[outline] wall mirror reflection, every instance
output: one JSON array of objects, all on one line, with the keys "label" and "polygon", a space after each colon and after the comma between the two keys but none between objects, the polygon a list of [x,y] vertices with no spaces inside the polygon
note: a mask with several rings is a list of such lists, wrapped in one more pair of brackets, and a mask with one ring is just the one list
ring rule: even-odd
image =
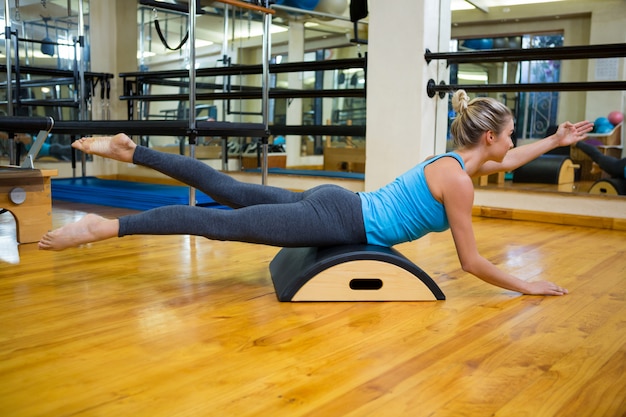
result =
[{"label": "wall mirror reflection", "polygon": [[[513,172],[476,180],[476,186],[491,188],[509,188],[577,193],[598,193],[618,195],[623,193],[623,183],[612,178],[624,178],[622,157],[623,147],[622,137],[623,115],[621,109],[609,111],[603,110],[587,111],[585,91],[552,91],[485,93],[474,91],[472,97],[491,96],[506,104],[512,111],[516,128],[514,142],[516,146],[540,140],[554,133],[560,123],[566,120],[588,119],[595,122],[594,130],[582,145],[555,149],[527,166]],[[450,84],[475,86],[479,85],[499,84],[512,86],[533,83],[558,83],[567,79],[568,74],[585,72],[590,60],[573,60],[539,59],[530,61],[512,62],[459,63],[450,65]],[[564,46],[564,36],[562,32],[495,37],[476,37],[451,40],[450,51],[478,51],[498,49],[517,49],[550,48]],[[450,111],[450,123],[455,115]]]}]

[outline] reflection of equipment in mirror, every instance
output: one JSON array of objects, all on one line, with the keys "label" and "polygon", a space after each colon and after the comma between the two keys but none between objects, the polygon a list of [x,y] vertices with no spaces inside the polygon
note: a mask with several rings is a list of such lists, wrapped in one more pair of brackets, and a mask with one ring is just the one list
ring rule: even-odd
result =
[{"label": "reflection of equipment in mirror", "polygon": [[520,167],[513,172],[513,182],[528,183],[560,184],[573,183],[575,171],[581,165],[574,164],[569,157],[561,155],[544,155]]},{"label": "reflection of equipment in mirror", "polygon": [[[607,133],[591,133],[587,135],[589,137],[581,144],[591,145],[600,153],[608,157],[620,159],[622,152],[622,127],[623,123],[620,123]],[[581,169],[580,180],[585,181],[596,181],[602,178],[602,172],[598,169],[594,169],[592,158],[587,153],[582,151],[578,146],[573,146],[570,151],[570,156],[577,164],[581,165]]]},{"label": "reflection of equipment in mirror", "polygon": [[596,181],[592,186],[589,191],[590,194],[613,195],[626,195],[626,179],[614,178],[604,179]]},{"label": "reflection of equipment in mirror", "polygon": [[49,33],[48,21],[50,20],[50,17],[42,17],[45,27],[45,36],[43,40],[42,39],[41,52],[45,55],[54,56],[54,41],[50,38]]},{"label": "reflection of equipment in mirror", "polygon": [[[461,39],[457,40],[458,51],[434,53],[427,49],[423,56],[428,64],[433,60],[445,60],[450,69],[449,83],[434,79],[427,80],[427,95],[433,99],[442,98],[458,89],[481,96],[495,96],[512,110],[515,116],[516,134],[514,141],[533,141],[550,136],[549,129],[557,126],[559,99],[565,101],[558,95],[563,92],[624,91],[626,83],[622,80],[562,82],[559,76],[561,68],[557,61],[568,60],[617,58],[626,56],[625,44],[562,46],[563,35],[558,33],[538,35],[522,35],[520,45],[507,45],[506,39],[491,38]],[[558,148],[515,171],[512,177],[515,189],[526,188],[534,190],[574,192],[579,191],[587,192],[592,183],[602,178],[619,176],[614,173],[602,172],[592,165],[593,160],[575,146]],[[618,107],[605,114],[586,115],[589,120],[595,120],[596,130],[589,134],[586,142],[607,157],[620,158],[623,150],[622,132],[623,111]],[[496,184],[498,188],[507,188],[504,175],[494,174],[474,179],[474,184],[480,186]],[[609,193],[615,188],[610,184],[600,183],[598,193]],[[529,63],[541,63],[539,67],[531,67]],[[455,116],[451,113],[449,122]]]},{"label": "reflection of equipment in mirror", "polygon": [[51,229],[51,177],[57,175],[57,170],[46,169],[42,170],[34,169],[33,162],[55,123],[51,117],[34,119],[36,118],[12,116],[4,118],[0,125],[10,130],[19,131],[25,129],[41,129],[27,156],[20,167],[14,166],[0,167],[0,206],[14,216],[16,225],[18,243],[28,243],[38,241],[42,234]]}]

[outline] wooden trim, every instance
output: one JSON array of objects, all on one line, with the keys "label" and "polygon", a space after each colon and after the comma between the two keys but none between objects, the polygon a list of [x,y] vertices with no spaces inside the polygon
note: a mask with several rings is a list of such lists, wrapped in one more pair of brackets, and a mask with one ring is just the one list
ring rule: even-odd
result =
[{"label": "wooden trim", "polygon": [[481,217],[538,222],[565,225],[590,227],[606,229],[626,231],[626,219],[580,215],[534,211],[526,210],[498,208],[482,206],[474,206],[472,213],[474,216]]}]

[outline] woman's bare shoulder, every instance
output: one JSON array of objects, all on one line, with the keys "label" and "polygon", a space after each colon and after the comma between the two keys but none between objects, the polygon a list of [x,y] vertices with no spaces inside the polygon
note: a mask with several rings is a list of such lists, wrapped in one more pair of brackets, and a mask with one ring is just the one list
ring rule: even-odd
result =
[{"label": "woman's bare shoulder", "polygon": [[471,189],[473,192],[473,185],[470,178],[456,159],[445,157],[431,163],[425,169],[426,180],[433,196],[439,201],[442,202],[447,194]]}]

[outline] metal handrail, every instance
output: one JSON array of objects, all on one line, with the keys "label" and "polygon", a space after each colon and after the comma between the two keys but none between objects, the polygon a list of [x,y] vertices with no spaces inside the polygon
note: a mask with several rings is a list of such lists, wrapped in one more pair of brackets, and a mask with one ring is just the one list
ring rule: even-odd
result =
[{"label": "metal handrail", "polygon": [[446,60],[448,64],[483,62],[502,62],[544,60],[590,59],[616,57],[626,57],[626,43],[618,43],[616,44],[606,44],[575,46],[568,46],[547,48],[509,49],[500,49],[480,50],[453,52],[440,52],[434,53],[427,49],[424,55],[426,62],[430,63],[431,60]]}]

